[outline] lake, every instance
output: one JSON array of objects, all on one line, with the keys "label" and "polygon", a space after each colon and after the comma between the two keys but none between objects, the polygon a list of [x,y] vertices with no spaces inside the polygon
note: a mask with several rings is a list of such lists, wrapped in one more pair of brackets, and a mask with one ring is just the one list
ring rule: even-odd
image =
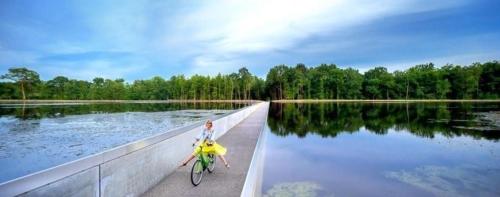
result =
[{"label": "lake", "polygon": [[80,103],[46,103],[44,104],[0,104],[0,183],[90,155],[115,147],[164,132],[179,127],[184,126],[233,111],[248,104],[239,103],[110,103],[96,103],[92,104]]},{"label": "lake", "polygon": [[500,129],[499,125],[500,103],[322,103],[308,104],[286,103],[271,103],[265,140],[265,154],[262,193],[266,196],[455,196],[500,196]]}]

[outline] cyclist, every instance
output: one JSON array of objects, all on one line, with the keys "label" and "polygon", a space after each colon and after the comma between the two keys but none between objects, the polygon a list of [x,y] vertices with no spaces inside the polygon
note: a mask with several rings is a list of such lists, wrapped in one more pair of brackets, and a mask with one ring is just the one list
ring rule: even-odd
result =
[{"label": "cyclist", "polygon": [[195,139],[196,139],[193,145],[194,147],[197,142],[202,141],[195,149],[192,154],[185,159],[181,165],[182,166],[186,166],[195,156],[199,154],[201,150],[200,146],[204,147],[203,148],[203,152],[210,153],[211,153],[220,157],[219,158],[223,161],[225,166],[229,169],[230,165],[227,162],[224,156],[226,152],[226,148],[216,143],[214,139],[215,139],[215,132],[213,128],[213,124],[211,120],[207,120],[201,132]]}]

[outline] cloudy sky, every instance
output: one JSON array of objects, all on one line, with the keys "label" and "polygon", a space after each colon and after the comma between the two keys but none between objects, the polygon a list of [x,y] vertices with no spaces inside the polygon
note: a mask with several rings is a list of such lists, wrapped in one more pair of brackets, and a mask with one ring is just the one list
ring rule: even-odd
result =
[{"label": "cloudy sky", "polygon": [[500,0],[376,0],[365,0],[295,1],[291,0],[233,1],[123,1],[48,1],[2,0],[0,4],[0,72],[5,73],[10,66],[25,66],[39,72],[44,80],[60,75],[87,80],[98,76],[110,78],[124,78],[129,81],[157,76],[169,77],[176,74],[210,74],[235,72],[239,67],[246,66],[251,72],[263,77],[272,66],[280,64],[294,65],[302,62],[310,66],[322,63],[334,63],[343,67],[354,67],[363,72],[374,66],[384,66],[392,70],[403,69],[415,64],[431,62],[441,65],[446,63],[463,64],[500,59]]}]

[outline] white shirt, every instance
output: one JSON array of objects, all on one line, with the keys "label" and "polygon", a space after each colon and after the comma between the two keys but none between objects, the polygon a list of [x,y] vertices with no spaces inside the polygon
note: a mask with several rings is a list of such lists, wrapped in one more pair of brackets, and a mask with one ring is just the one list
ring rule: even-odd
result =
[{"label": "white shirt", "polygon": [[202,141],[206,139],[213,141],[215,140],[215,132],[213,128],[209,129],[208,128],[204,126],[202,129],[201,133],[196,137],[196,140],[202,140]]}]

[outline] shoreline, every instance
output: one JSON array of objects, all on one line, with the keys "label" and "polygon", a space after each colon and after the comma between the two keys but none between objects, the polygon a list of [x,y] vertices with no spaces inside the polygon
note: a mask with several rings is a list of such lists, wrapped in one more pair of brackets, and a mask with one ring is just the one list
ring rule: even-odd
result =
[{"label": "shoreline", "polygon": [[432,102],[436,103],[443,102],[485,102],[496,103],[496,102],[500,103],[500,99],[462,99],[464,100],[458,99],[407,99],[409,100],[401,99],[388,99],[390,100],[384,99],[329,99],[304,99],[288,100],[284,99],[286,100],[274,100],[271,102],[278,103],[314,103],[333,102],[337,102],[341,103],[352,102],[375,103],[423,103],[427,102],[432,103]]},{"label": "shoreline", "polygon": [[[0,104],[37,104],[50,103],[48,104],[57,103],[80,104],[95,103],[251,103],[262,102],[266,100],[38,100],[34,99],[32,100],[0,99]],[[314,103],[337,102],[341,103],[350,102],[377,103],[418,103],[433,102],[437,103],[442,102],[479,102],[500,103],[500,99],[407,99],[409,100],[403,99],[283,99],[281,100],[269,100],[270,102],[279,103]]]},{"label": "shoreline", "polygon": [[66,103],[70,104],[81,103],[135,103],[253,103],[260,102],[260,100],[24,100],[8,99],[4,100],[0,99],[0,104],[28,104],[51,103]]}]

